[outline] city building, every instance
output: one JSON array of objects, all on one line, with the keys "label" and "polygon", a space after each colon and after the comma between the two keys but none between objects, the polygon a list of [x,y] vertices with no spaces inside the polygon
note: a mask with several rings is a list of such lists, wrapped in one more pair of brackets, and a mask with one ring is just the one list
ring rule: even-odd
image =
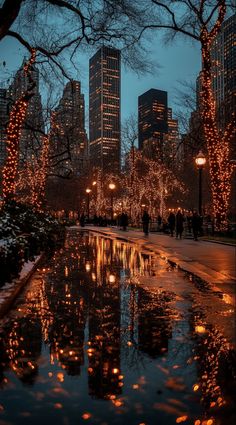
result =
[{"label": "city building", "polygon": [[235,44],[236,22],[236,13],[223,22],[220,32],[215,39],[212,45],[211,52],[213,69],[212,76],[212,84],[217,110],[219,127],[224,130],[228,123],[232,120],[232,116],[236,109],[236,65]]},{"label": "city building", "polygon": [[59,174],[64,174],[70,171],[77,175],[79,174],[83,167],[87,157],[87,137],[85,127],[85,111],[84,96],[81,92],[81,85],[79,81],[74,80],[67,83],[63,91],[63,94],[58,105],[53,112],[51,118],[51,136],[53,155],[55,159],[56,169]]},{"label": "city building", "polygon": [[172,117],[172,109],[168,107],[168,96],[166,91],[155,89],[151,89],[138,97],[138,139],[139,147],[148,157],[160,159],[164,163],[169,166],[175,164],[177,159],[179,161],[182,154],[181,151],[179,129],[178,120]]},{"label": "city building", "polygon": [[9,104],[7,94],[7,89],[3,88],[0,88],[0,167],[3,167],[6,159],[6,139],[7,135],[6,131],[9,118]]},{"label": "city building", "polygon": [[91,163],[106,172],[118,173],[120,169],[120,87],[121,78],[120,63],[120,51],[103,45],[90,60],[89,65],[89,150]]},{"label": "city building", "polygon": [[170,165],[174,163],[179,162],[182,160],[183,154],[183,150],[180,138],[178,120],[173,118],[172,115],[172,108],[168,108],[167,110],[167,114],[168,132],[164,137],[163,152],[164,153],[163,158],[164,156],[163,161]]},{"label": "city building", "polygon": [[155,154],[163,161],[163,146],[165,138],[168,133],[168,115],[167,96],[167,92],[165,91],[155,89],[151,89],[138,97],[138,137],[139,149],[143,149],[144,152],[152,156]]},{"label": "city building", "polygon": [[[44,129],[44,124],[41,97],[39,90],[39,70],[33,65],[31,73],[31,78],[35,83],[34,94],[29,101],[26,116],[21,133],[19,152],[20,163],[22,164],[26,161],[30,160],[33,156],[37,156],[41,151]],[[29,87],[29,80],[24,71],[25,59],[22,65],[15,75],[11,84],[9,87],[7,95],[9,103],[9,109],[11,109],[12,105],[26,92]]]}]

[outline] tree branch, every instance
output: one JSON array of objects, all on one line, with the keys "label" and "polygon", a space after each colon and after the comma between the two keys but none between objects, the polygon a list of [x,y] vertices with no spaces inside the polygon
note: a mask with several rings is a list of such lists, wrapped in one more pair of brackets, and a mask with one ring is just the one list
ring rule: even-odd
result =
[{"label": "tree branch", "polygon": [[0,10],[0,40],[4,38],[8,30],[14,22],[16,19],[20,11],[22,4],[24,0],[5,0],[3,5],[1,9]]}]

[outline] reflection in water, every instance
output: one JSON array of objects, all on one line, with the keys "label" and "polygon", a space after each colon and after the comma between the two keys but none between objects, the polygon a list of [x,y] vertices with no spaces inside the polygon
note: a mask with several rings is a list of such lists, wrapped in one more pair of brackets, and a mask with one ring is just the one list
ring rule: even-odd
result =
[{"label": "reflection in water", "polygon": [[148,292],[143,288],[139,288],[138,295],[138,312],[139,310],[138,319],[139,349],[150,356],[154,358],[159,355],[168,350],[168,341],[172,334],[171,323],[169,316],[168,303],[172,299],[164,291],[159,294],[155,294]]},{"label": "reflection in water", "polygon": [[[172,268],[163,260],[147,252],[143,254],[133,245],[71,230],[68,235],[64,249],[59,250],[42,269],[37,272],[19,301],[18,307],[2,325],[0,344],[0,383],[1,387],[0,418],[4,424],[40,424],[43,419],[46,424],[55,419],[58,424],[72,425],[85,422],[97,424],[120,424],[171,425],[177,423],[201,425],[226,425],[225,418],[227,414],[227,425],[231,425],[235,419],[233,411],[229,409],[234,369],[234,352],[216,326],[208,323],[208,318],[203,313],[203,300],[208,301],[209,288],[192,281],[191,286],[183,274]],[[221,317],[227,317],[224,309],[221,305]],[[218,304],[224,302],[217,297]],[[17,408],[12,409],[14,401]]]}]

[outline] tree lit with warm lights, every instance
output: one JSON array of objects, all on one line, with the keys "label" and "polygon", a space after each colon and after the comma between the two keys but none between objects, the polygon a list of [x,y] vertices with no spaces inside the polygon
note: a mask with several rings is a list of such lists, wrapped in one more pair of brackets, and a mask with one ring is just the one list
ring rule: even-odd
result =
[{"label": "tree lit with warm lights", "polygon": [[7,130],[7,139],[6,143],[7,147],[7,156],[5,165],[3,171],[3,195],[4,199],[12,198],[15,194],[15,189],[19,156],[19,144],[22,127],[23,126],[30,98],[33,96],[33,91],[35,84],[30,75],[33,63],[35,62],[36,52],[33,48],[30,60],[25,64],[24,69],[25,75],[28,76],[29,84],[28,90],[16,101],[12,109],[10,114],[10,118]]},{"label": "tree lit with warm lights", "polygon": [[211,55],[211,48],[213,43],[220,31],[223,23],[226,18],[227,8],[230,12],[230,7],[225,0],[212,2],[207,0],[203,0],[199,2],[160,1],[153,0],[146,3],[144,12],[142,1],[137,1],[137,15],[142,9],[143,15],[143,20],[142,24],[136,20],[137,25],[142,27],[142,33],[152,30],[166,30],[166,39],[171,42],[178,34],[191,39],[200,43],[201,48],[202,68],[200,82],[201,86],[200,95],[200,110],[205,141],[207,146],[208,159],[210,168],[211,188],[213,203],[213,213],[216,220],[216,225],[219,230],[227,228],[227,219],[231,189],[233,169],[234,165],[230,159],[230,144],[232,142],[235,125],[235,117],[233,113],[230,122],[224,130],[220,130],[217,122],[216,103],[214,98],[212,85],[213,69],[214,64]]}]

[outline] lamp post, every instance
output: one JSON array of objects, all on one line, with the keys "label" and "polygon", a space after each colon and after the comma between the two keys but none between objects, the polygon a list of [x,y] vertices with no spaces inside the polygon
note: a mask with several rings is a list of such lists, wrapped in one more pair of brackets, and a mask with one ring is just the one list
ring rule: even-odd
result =
[{"label": "lamp post", "polygon": [[116,187],[114,183],[110,183],[109,186],[110,191],[111,189],[111,221],[113,221],[113,192],[115,188]]},{"label": "lamp post", "polygon": [[87,188],[86,190],[87,196],[87,209],[88,223],[89,221],[89,214],[90,210],[89,212],[90,202],[90,195],[91,189]]},{"label": "lamp post", "polygon": [[201,149],[195,159],[195,162],[199,171],[199,200],[198,204],[199,214],[201,217],[202,213],[202,170],[206,163],[206,158]]}]

